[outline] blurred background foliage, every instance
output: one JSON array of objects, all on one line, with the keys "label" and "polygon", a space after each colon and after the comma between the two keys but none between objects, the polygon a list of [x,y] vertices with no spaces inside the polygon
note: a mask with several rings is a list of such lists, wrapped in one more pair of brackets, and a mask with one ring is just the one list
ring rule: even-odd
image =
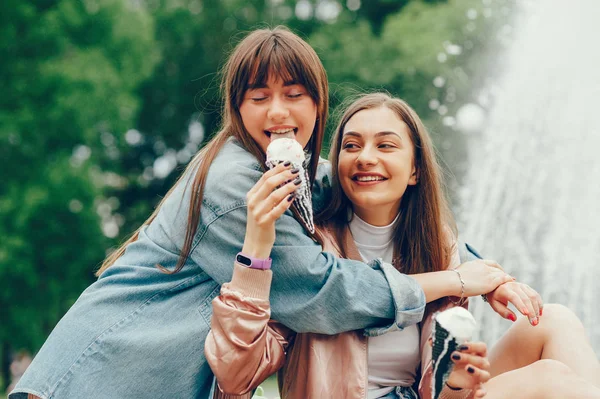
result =
[{"label": "blurred background foliage", "polygon": [[193,155],[220,125],[219,69],[234,45],[251,29],[284,24],[308,40],[322,58],[330,80],[332,110],[352,94],[382,89],[407,100],[424,119],[445,159],[459,176],[466,152],[458,114],[486,77],[487,61],[502,45],[503,26],[513,4],[506,0],[36,0],[3,0],[0,6],[0,179],[0,334],[3,382],[8,383],[10,357],[18,350],[36,351],[67,309],[93,280],[93,272],[108,252],[144,221]]}]

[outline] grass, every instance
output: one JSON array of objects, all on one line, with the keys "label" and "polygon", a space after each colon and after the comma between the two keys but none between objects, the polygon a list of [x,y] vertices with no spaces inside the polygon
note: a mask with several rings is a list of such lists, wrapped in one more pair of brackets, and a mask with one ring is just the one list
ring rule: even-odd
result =
[{"label": "grass", "polygon": [[[279,394],[278,389],[276,376],[272,375],[259,386],[263,388],[264,393],[261,398],[274,399],[279,398]],[[257,399],[260,397],[255,396],[253,398]]]}]

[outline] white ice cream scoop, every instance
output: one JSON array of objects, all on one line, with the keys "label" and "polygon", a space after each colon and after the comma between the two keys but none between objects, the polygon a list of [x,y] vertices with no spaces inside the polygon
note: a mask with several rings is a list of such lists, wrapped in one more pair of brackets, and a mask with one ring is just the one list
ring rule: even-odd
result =
[{"label": "white ice cream scoop", "polygon": [[266,158],[267,156],[267,164],[274,162],[289,161],[295,164],[302,164],[305,159],[304,151],[300,143],[298,143],[294,138],[279,138],[271,141],[271,142],[267,148]]},{"label": "white ice cream scoop", "polygon": [[476,322],[472,315],[469,311],[462,307],[456,306],[437,314],[435,318],[437,322],[462,344],[463,343],[471,339],[476,327]]}]

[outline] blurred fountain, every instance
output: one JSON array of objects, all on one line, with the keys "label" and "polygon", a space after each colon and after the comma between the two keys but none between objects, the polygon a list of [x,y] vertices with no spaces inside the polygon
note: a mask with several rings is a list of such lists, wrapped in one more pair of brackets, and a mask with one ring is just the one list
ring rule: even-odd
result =
[{"label": "blurred fountain", "polygon": [[[538,290],[546,302],[561,303],[574,310],[583,321],[596,353],[600,354],[600,290],[600,29],[597,19],[600,14],[600,0],[575,0],[567,4],[559,0],[525,2],[513,30],[514,40],[500,62],[504,64],[503,73],[490,90],[496,93],[487,114],[487,124],[478,137],[471,132],[469,139],[469,167],[459,195],[458,223],[462,238],[471,243],[487,258],[496,259],[510,273]],[[511,325],[510,321],[502,320],[478,299],[473,302],[473,312],[481,323],[480,338],[491,344]]]}]

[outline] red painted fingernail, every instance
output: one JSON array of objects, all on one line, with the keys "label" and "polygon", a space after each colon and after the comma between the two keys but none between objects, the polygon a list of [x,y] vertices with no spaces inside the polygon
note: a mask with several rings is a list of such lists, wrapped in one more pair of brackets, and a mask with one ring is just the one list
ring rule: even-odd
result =
[{"label": "red painted fingernail", "polygon": [[543,308],[540,308],[539,313],[540,316],[542,316],[543,310]]},{"label": "red painted fingernail", "polygon": [[515,315],[511,313],[511,314],[508,315],[508,319],[512,321],[512,322],[516,322],[516,317]]},{"label": "red painted fingernail", "polygon": [[534,318],[531,323],[533,326],[537,326],[539,322],[537,318]]}]

